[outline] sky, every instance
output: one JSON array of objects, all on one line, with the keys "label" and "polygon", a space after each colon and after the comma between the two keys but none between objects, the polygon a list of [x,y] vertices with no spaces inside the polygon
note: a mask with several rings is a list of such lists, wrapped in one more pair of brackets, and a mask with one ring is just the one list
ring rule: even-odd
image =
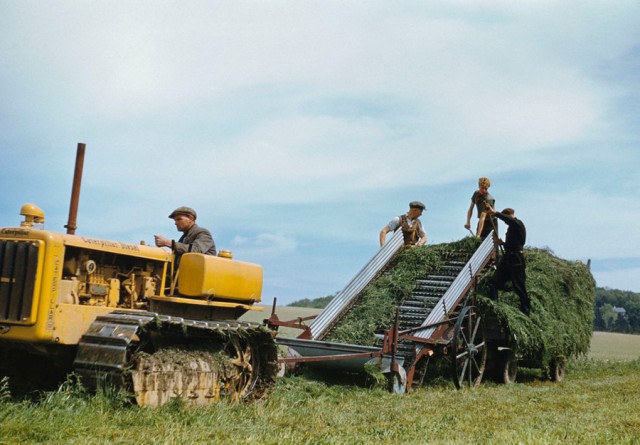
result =
[{"label": "sky", "polygon": [[168,213],[183,204],[197,209],[199,224],[211,230],[218,248],[232,251],[235,259],[264,266],[263,302],[283,304],[330,295],[342,289],[378,250],[378,234],[390,219],[407,211],[409,202],[417,199],[428,205],[422,219],[430,244],[455,241],[469,234],[464,227],[471,196],[481,175],[491,178],[497,208],[512,207],[528,229],[528,246],[548,248],[563,259],[590,261],[597,286],[640,292],[640,125],[640,4],[635,1],[311,1],[0,1],[0,228],[20,225],[19,207],[30,201],[45,210],[45,229],[63,232],[67,222],[77,143],[87,144],[76,235],[152,245],[154,233],[179,238]]}]

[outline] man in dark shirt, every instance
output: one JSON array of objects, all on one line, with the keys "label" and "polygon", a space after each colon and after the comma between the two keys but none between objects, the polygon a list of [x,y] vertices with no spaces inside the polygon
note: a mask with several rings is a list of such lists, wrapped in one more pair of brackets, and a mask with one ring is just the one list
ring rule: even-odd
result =
[{"label": "man in dark shirt", "polygon": [[496,212],[491,205],[486,204],[486,208],[489,214],[496,217],[505,223],[508,227],[503,245],[505,251],[499,262],[496,270],[493,276],[489,281],[490,290],[492,299],[497,299],[497,289],[503,289],[504,284],[510,280],[514,289],[520,300],[520,309],[524,314],[528,316],[530,312],[530,301],[526,289],[526,282],[525,261],[523,253],[523,249],[526,241],[526,228],[522,221],[515,217],[515,211],[509,207],[500,212]]}]

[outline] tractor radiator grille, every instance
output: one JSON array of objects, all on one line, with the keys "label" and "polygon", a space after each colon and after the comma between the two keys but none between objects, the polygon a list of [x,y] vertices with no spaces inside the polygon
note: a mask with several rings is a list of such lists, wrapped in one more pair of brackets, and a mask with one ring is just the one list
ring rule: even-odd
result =
[{"label": "tractor radiator grille", "polygon": [[21,323],[29,320],[32,308],[38,260],[38,252],[39,246],[35,243],[26,241],[0,240],[0,322],[6,322]]}]

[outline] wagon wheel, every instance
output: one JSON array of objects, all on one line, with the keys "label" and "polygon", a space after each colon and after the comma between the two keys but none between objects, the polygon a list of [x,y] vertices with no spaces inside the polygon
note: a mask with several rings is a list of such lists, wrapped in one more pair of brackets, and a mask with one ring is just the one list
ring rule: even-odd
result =
[{"label": "wagon wheel", "polygon": [[232,366],[231,373],[227,382],[227,387],[231,399],[236,401],[248,397],[252,392],[255,386],[259,376],[259,358],[248,341],[237,337],[232,337],[225,347],[225,351],[229,358],[229,362]]},{"label": "wagon wheel", "polygon": [[518,369],[517,359],[513,353],[514,352],[504,352],[498,362],[498,367],[496,371],[497,382],[505,384],[510,384],[515,383],[517,375]]},{"label": "wagon wheel", "polygon": [[487,354],[487,350],[485,338],[484,321],[476,308],[472,306],[466,306],[461,312],[455,325],[454,334],[452,341],[454,382],[458,389],[465,387],[472,387],[477,385],[481,382],[485,367]]},{"label": "wagon wheel", "polygon": [[565,371],[565,361],[564,357],[560,356],[552,360],[550,367],[550,379],[556,382],[560,382],[564,379]]}]

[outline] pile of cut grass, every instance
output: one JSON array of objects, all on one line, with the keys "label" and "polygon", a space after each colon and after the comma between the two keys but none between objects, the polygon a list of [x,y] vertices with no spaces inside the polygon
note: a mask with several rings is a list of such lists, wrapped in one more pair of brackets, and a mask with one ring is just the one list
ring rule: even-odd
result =
[{"label": "pile of cut grass", "polygon": [[567,358],[586,354],[589,350],[593,324],[595,295],[595,281],[587,266],[579,262],[569,261],[558,258],[549,249],[525,248],[525,255],[527,278],[526,288],[531,301],[531,313],[528,318],[519,311],[519,298],[512,289],[501,292],[498,303],[486,298],[487,292],[486,280],[480,284],[478,291],[480,307],[496,316],[501,326],[505,328],[510,346],[520,355],[521,359],[533,362],[544,369],[548,369],[550,362],[558,357]]},{"label": "pile of cut grass", "polygon": [[[507,342],[523,360],[527,360],[546,370],[552,359],[560,357],[566,358],[586,354],[589,349],[594,314],[595,282],[587,266],[581,263],[560,259],[549,250],[534,248],[525,248],[525,257],[527,268],[527,288],[532,307],[531,316],[527,317],[519,311],[519,298],[510,287],[500,293],[499,302],[488,299],[487,279],[494,273],[490,270],[482,277],[476,290],[478,306],[500,324],[507,334]],[[470,256],[481,243],[477,238],[467,237],[459,241],[403,250],[397,256],[391,269],[366,287],[359,301],[349,313],[344,317],[326,340],[337,342],[374,346],[375,334],[392,326],[397,306],[409,296],[416,286],[416,280],[438,270],[452,253]]]}]

